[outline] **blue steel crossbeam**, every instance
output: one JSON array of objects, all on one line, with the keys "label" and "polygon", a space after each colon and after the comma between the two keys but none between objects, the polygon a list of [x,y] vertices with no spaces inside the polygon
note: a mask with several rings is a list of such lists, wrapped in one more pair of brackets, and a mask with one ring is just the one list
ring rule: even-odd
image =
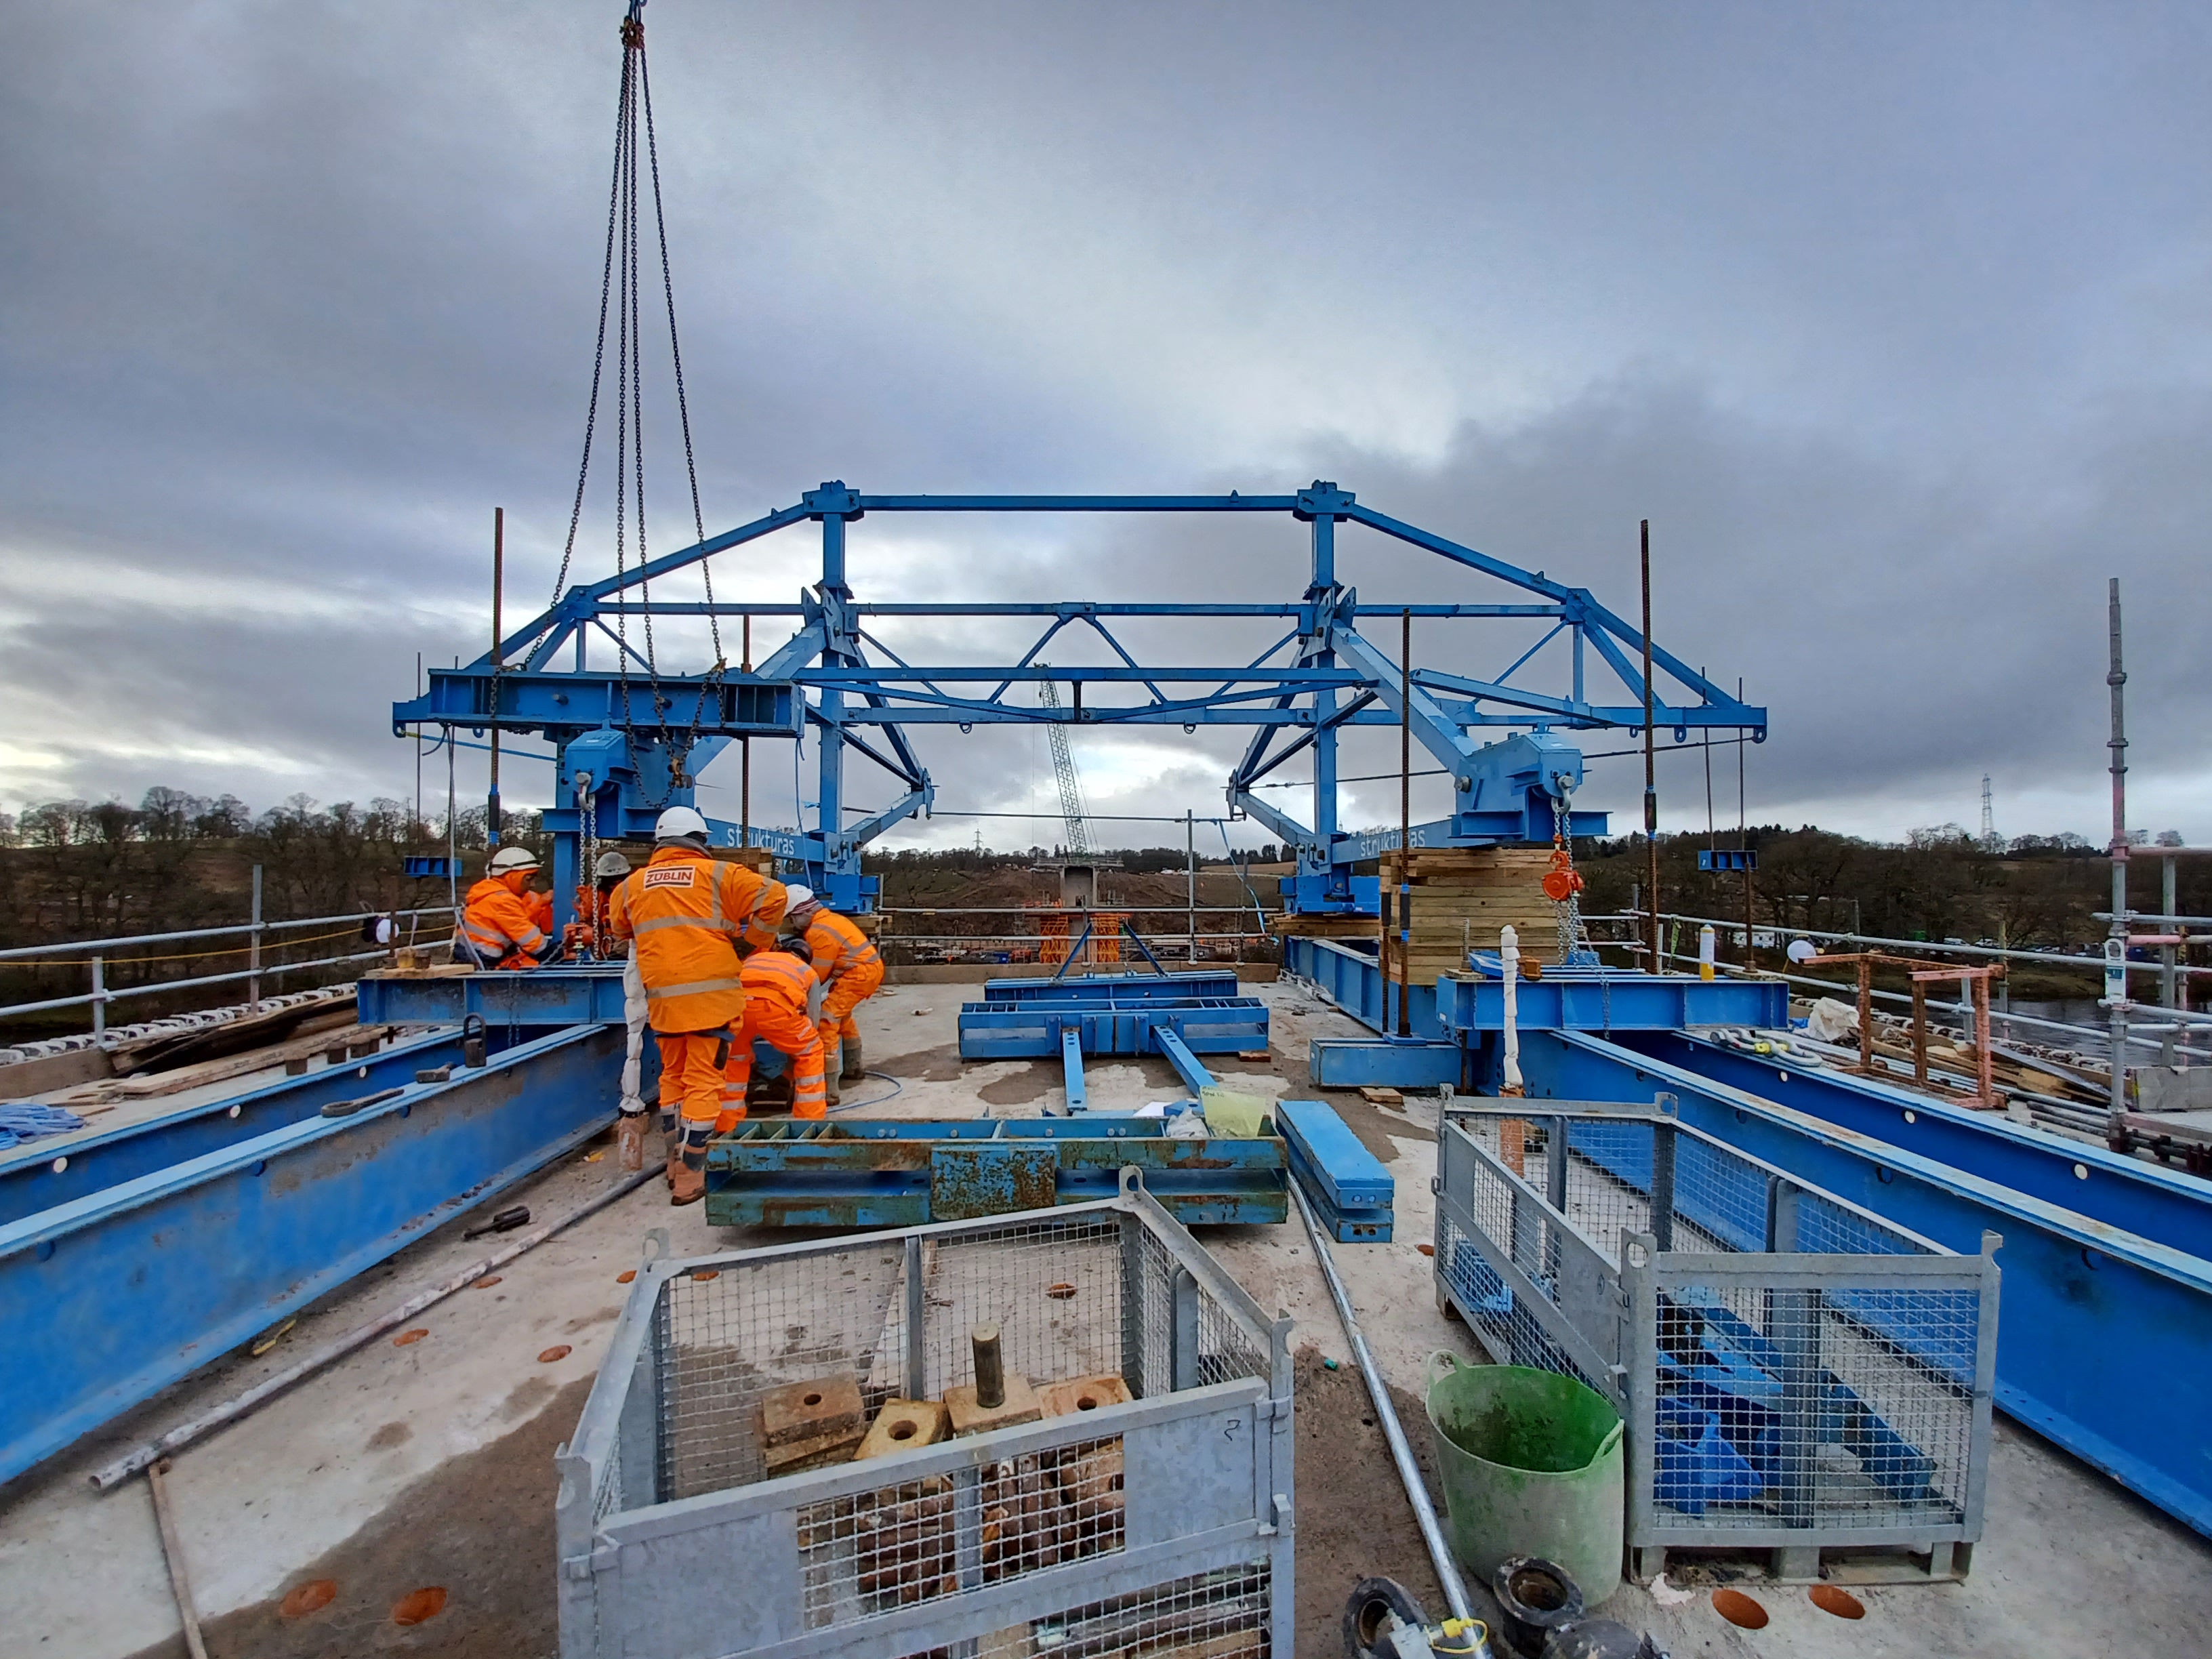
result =
[{"label": "blue steel crossbeam", "polygon": [[[1583,765],[1568,732],[1641,726],[1647,717],[1680,743],[1693,731],[1729,730],[1764,740],[1767,711],[1741,701],[1654,643],[1647,689],[1643,635],[1591,594],[1373,510],[1330,483],[1290,493],[1255,495],[870,495],[828,482],[792,506],[615,575],[574,586],[475,663],[432,672],[424,695],[393,706],[394,731],[536,733],[556,749],[556,902],[564,916],[580,837],[639,838],[667,805],[693,805],[699,772],[732,738],[818,739],[815,823],[750,833],[839,904],[866,903],[859,860],[867,842],[935,802],[935,787],[908,733],[913,727],[1015,724],[1253,728],[1252,738],[1227,781],[1231,813],[1251,816],[1297,852],[1297,874],[1285,883],[1290,908],[1322,912],[1372,909],[1373,884],[1348,872],[1396,839],[1350,835],[1337,822],[1337,742],[1346,727],[1403,725],[1452,779],[1452,812],[1412,832],[1416,847],[1549,841],[1564,808],[1571,834],[1603,834],[1606,815],[1571,808]],[[848,527],[870,514],[1275,514],[1309,526],[1310,581],[1298,598],[1271,602],[1103,601],[874,603],[856,600],[846,580]],[[1355,524],[1521,592],[1508,602],[1370,604],[1337,576],[1337,526]],[[711,557],[810,522],[819,526],[821,578],[789,604],[656,599],[652,585]],[[629,616],[788,617],[794,633],[757,665],[668,672],[629,638]],[[1502,671],[1400,664],[1361,632],[1361,622],[1411,617],[1517,623],[1543,631]],[[1042,627],[1012,662],[919,664],[902,660],[870,623],[912,618],[1035,618]],[[1264,652],[1237,662],[1145,664],[1115,631],[1127,619],[1279,620],[1285,630]],[[850,750],[896,785],[890,805],[848,823],[843,766]],[[1298,756],[1310,764],[1311,810],[1301,819],[1254,791]],[[1090,638],[1112,661],[1042,665],[1039,653],[1070,629]],[[1555,683],[1550,690],[1516,678],[1541,654]],[[1043,681],[1069,688],[1061,707],[1046,705],[1031,689]],[[614,648],[611,660],[592,664],[593,640]],[[734,843],[738,827],[718,823],[716,839]]]}]

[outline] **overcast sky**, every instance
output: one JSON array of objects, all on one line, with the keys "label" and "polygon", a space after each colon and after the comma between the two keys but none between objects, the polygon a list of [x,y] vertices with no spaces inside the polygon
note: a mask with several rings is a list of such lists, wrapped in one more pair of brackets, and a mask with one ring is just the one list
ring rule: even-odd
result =
[{"label": "overcast sky", "polygon": [[[1283,490],[1328,477],[1376,507],[1635,610],[1637,520],[1652,520],[1659,640],[1773,713],[1747,769],[1751,816],[1887,837],[1945,818],[1974,826],[1987,772],[2002,832],[2106,834],[2104,583],[2118,574],[2128,601],[2133,823],[2212,842],[2212,15],[2200,6],[757,5],[652,0],[647,21],[675,275],[708,529],[741,523],[833,477],[869,491]],[[270,802],[410,794],[415,762],[388,722],[416,668],[485,647],[491,507],[507,510],[510,617],[550,597],[582,438],[619,63],[617,3],[295,3],[6,5],[0,107],[0,804],[175,787]],[[1294,598],[1306,580],[1304,527],[1284,523],[896,520],[854,526],[851,576],[864,598]],[[1095,810],[1215,813],[1232,740],[1167,732],[1078,738]],[[1051,772],[1037,732],[917,730],[947,809],[1042,811]],[[1366,535],[1346,536],[1341,574],[1372,601],[1502,595]],[[690,539],[663,359],[647,370],[655,547]],[[717,592],[787,600],[817,571],[806,535],[716,562]],[[1465,623],[1416,636],[1425,662],[1488,674],[1534,638]],[[1661,762],[1665,823],[1704,827],[1704,768],[1689,754]],[[906,838],[1024,844],[1053,825],[945,818]],[[1592,795],[1631,828],[1641,769],[1632,757],[1592,762]],[[894,641],[933,660],[1020,648],[1012,635],[903,633]],[[756,819],[790,815],[790,757],[757,750]],[[611,501],[595,489],[577,570],[611,571]],[[1348,822],[1395,818],[1395,782],[1347,788]],[[1243,637],[1139,635],[1169,660]],[[1344,769],[1395,765],[1395,735],[1367,735]],[[1716,812],[1734,822],[1734,750],[1716,753]],[[717,764],[708,807],[734,817],[734,764]],[[850,798],[874,805],[889,785],[856,764]],[[545,798],[538,765],[508,799]]]}]

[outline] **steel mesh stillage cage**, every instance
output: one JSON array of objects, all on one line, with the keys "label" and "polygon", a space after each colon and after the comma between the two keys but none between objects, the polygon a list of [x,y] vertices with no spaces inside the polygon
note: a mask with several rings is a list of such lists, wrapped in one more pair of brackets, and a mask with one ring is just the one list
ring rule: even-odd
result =
[{"label": "steel mesh stillage cage", "polygon": [[[1292,1655],[1292,1447],[1287,1322],[1270,1320],[1127,1170],[1117,1196],[1092,1203],[683,1260],[655,1257],[642,1267],[572,1442],[561,1451],[556,1522],[563,1659],[696,1659],[705,1656],[963,1655],[1224,1659]],[[851,1421],[892,1429],[902,1401],[936,1402],[976,1383],[975,1334],[992,1328],[1015,1398],[1035,1388],[1041,1417],[879,1455],[855,1456]],[[818,1456],[771,1417],[793,1395],[854,1401]]]},{"label": "steel mesh stillage cage", "polygon": [[1650,1107],[1534,1100],[1449,1103],[1439,1134],[1435,1278],[1439,1308],[1462,1316],[1495,1360],[1572,1375],[1612,1400],[1628,1425],[1628,1543],[1638,1577],[1662,1571],[1669,1547],[1771,1550],[1780,1577],[1814,1577],[1828,1552],[1855,1553],[1873,1571],[1882,1553],[1910,1575],[1962,1576],[1981,1528],[1993,1399],[1998,1283],[1994,1233],[1978,1256],[1960,1256],[1677,1121],[1665,1095]]}]

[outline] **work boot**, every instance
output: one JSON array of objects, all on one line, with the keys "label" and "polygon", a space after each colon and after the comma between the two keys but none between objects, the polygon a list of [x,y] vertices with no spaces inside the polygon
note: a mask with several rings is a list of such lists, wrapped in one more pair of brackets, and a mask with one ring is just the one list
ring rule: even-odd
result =
[{"label": "work boot", "polygon": [[625,1113],[618,1115],[617,1128],[618,1164],[623,1171],[634,1172],[643,1170],[645,1127],[643,1113]]},{"label": "work boot", "polygon": [[672,1206],[684,1206],[701,1200],[705,1192],[704,1171],[708,1142],[714,1131],[712,1123],[686,1122],[678,1157],[671,1174]]},{"label": "work boot", "polygon": [[679,1155],[671,1169],[671,1202],[672,1206],[684,1206],[703,1199],[705,1188],[703,1153],[696,1167],[688,1155]]},{"label": "work boot", "polygon": [[659,1113],[659,1127],[664,1143],[665,1164],[664,1176],[669,1185],[673,1186],[681,1153],[681,1142],[676,1111],[665,1106]]},{"label": "work boot", "polygon": [[842,1061],[837,1075],[843,1080],[858,1080],[865,1076],[865,1064],[860,1036],[854,1035],[843,1037],[842,1043]]},{"label": "work boot", "polygon": [[824,1076],[825,1102],[828,1106],[835,1106],[841,1103],[840,1072],[836,1065],[833,1063],[825,1066]]}]

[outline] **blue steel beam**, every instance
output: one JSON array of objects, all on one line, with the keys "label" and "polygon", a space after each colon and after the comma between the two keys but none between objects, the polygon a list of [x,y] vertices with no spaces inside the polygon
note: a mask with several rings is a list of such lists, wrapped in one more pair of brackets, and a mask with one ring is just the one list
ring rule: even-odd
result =
[{"label": "blue steel beam", "polygon": [[[1973,1110],[1882,1082],[1804,1066],[1787,1057],[1761,1058],[1686,1032],[1632,1034],[1616,1038],[1623,1047],[1976,1176],[2200,1258],[2212,1259],[2212,1184],[2192,1176],[2014,1122],[2001,1114]],[[1741,1023],[1779,1027],[1778,1018]]]},{"label": "blue steel beam", "polygon": [[194,1159],[319,1114],[324,1105],[412,1084],[416,1072],[458,1062],[461,1057],[459,1033],[447,1030],[393,1046],[366,1060],[329,1067],[224,1098],[176,1109],[158,1116],[60,1142],[41,1139],[0,1154],[0,1225]]},{"label": "blue steel beam", "polygon": [[[1395,1031],[1396,982],[1385,983],[1376,957],[1328,940],[1287,935],[1283,939],[1285,970],[1312,985],[1322,997],[1358,1022],[1380,1033]],[[1427,1042],[1442,1041],[1445,1034],[1438,1018],[1435,987],[1414,983],[1408,987],[1407,1008],[1411,1034]]]},{"label": "blue steel beam", "polygon": [[1194,998],[1231,999],[1243,994],[1234,970],[1197,969],[1167,973],[1087,974],[1059,979],[1004,978],[988,980],[983,983],[984,1001],[994,1003],[1072,1005],[1110,997],[1118,1002],[1173,1002]]},{"label": "blue steel beam", "polygon": [[[1589,593],[1377,513],[1330,482],[1272,495],[866,495],[834,479],[805,493],[799,502],[608,579],[574,586],[474,664],[434,678],[427,696],[395,707],[395,729],[427,723],[542,732],[557,743],[594,741],[596,726],[625,738],[634,777],[594,784],[597,814],[615,797],[616,834],[628,836],[662,805],[691,804],[702,743],[743,736],[801,736],[809,720],[820,728],[817,822],[806,863],[809,878],[856,901],[860,845],[929,804],[929,783],[902,727],[1066,719],[1100,724],[1297,727],[1283,754],[1314,748],[1314,805],[1308,827],[1249,797],[1268,745],[1257,744],[1231,781],[1231,797],[1297,848],[1299,869],[1289,891],[1293,908],[1341,914],[1361,907],[1335,826],[1335,742],[1342,726],[1384,726],[1404,714],[1456,777],[1457,810],[1436,845],[1548,839],[1552,805],[1581,778],[1578,753],[1545,728],[1642,723],[1641,636]],[[861,605],[846,585],[847,528],[868,513],[1285,514],[1311,526],[1312,578],[1297,602],[1221,605],[1068,601],[1018,604]],[[1029,616],[1049,620],[1044,640],[1074,622],[1097,631],[1117,662],[1044,668],[1035,661],[1042,639],[1012,668],[870,662],[862,648],[867,617]],[[1358,634],[1358,619],[1393,613],[1550,622],[1552,630],[1494,679],[1417,670],[1410,710],[1397,710],[1398,666]],[[1524,591],[1537,603],[1364,605],[1336,576],[1335,526],[1357,522]],[[792,605],[651,600],[645,586],[714,554],[810,521],[821,525],[821,580]],[[605,624],[631,612],[796,617],[798,629],[750,673],[660,674]],[[1154,667],[1141,664],[1106,624],[1116,617],[1294,618],[1295,630],[1253,665]],[[1737,726],[1763,738],[1767,718],[1653,645],[1650,660],[1692,695],[1658,700],[1680,742],[1691,726]],[[890,769],[908,791],[891,808],[847,826],[842,810],[842,751],[849,744]],[[1571,635],[1572,687],[1565,698],[1509,684],[1516,672],[1561,630]],[[1060,716],[1005,701],[1008,688],[1048,675],[1078,686],[1077,707]],[[1591,646],[1637,702],[1592,702],[1584,684],[1584,646]],[[1142,687],[1150,702],[1080,708],[1085,684]],[[587,634],[595,630],[616,642],[626,659],[614,673],[586,670]],[[570,861],[580,830],[562,807],[552,830]],[[890,755],[865,745],[853,733],[862,726],[887,728]],[[1476,729],[1536,727],[1503,744],[1477,744]],[[1603,833],[1603,814],[1577,814],[1571,834]],[[1289,668],[1259,665],[1295,641],[1298,661]],[[557,674],[551,658],[573,639],[574,669]],[[1197,695],[1169,697],[1164,686],[1200,687]],[[981,698],[960,693],[965,684],[993,687]],[[645,775],[667,771],[665,790]]]},{"label": "blue steel beam", "polygon": [[1173,1030],[1161,1030],[1155,1034],[1158,1049],[1172,1064],[1188,1087],[1196,1095],[1216,1084],[1216,1079],[1198,1060],[1188,1046]]},{"label": "blue steel beam", "polygon": [[1469,1086],[1469,1051],[1456,1042],[1382,1037],[1368,1040],[1315,1039],[1309,1044],[1309,1077],[1316,1086],[1327,1088],[1390,1087],[1403,1090]]},{"label": "blue steel beam", "polygon": [[1080,1029],[1079,1025],[1072,1024],[1063,1027],[1061,1033],[1061,1052],[1066,1103],[1070,1115],[1087,1111],[1087,1091],[1085,1080]]},{"label": "blue steel beam", "polygon": [[393,973],[364,975],[357,983],[357,1001],[363,1024],[459,1024],[470,1014],[481,1015],[493,1031],[568,1027],[589,1024],[622,1025],[624,1018],[621,964],[610,963],[586,966],[572,964],[516,971],[492,971],[432,977]]},{"label": "blue steel beam", "polygon": [[[896,603],[854,600],[850,608],[856,617],[913,618],[1111,617],[1121,618],[1289,618],[1304,616],[1311,607],[1297,602],[1122,602],[1079,600],[991,603],[982,602]],[[1418,603],[1348,603],[1342,610],[1346,616],[1397,618],[1409,611],[1418,619],[1560,619],[1567,613],[1558,605]],[[811,613],[808,605],[734,599],[708,605],[702,601],[604,602],[596,606],[597,614],[751,617],[804,617]]]},{"label": "blue steel beam", "polygon": [[2103,1221],[1583,1033],[1531,1033],[1523,1038],[1519,1059],[1531,1097],[1650,1103],[1662,1091],[1675,1096],[1681,1120],[1819,1187],[1961,1253],[1978,1250],[1984,1230],[2003,1235],[1996,1399],[2002,1409],[2200,1532],[2212,1536],[2212,1439],[2204,1431],[2212,1395],[2212,1263]]},{"label": "blue steel beam", "polygon": [[445,1084],[409,1086],[399,1097],[341,1119],[314,1117],[0,1227],[0,1482],[13,1477],[598,1133],[612,1119],[621,1053],[620,1033],[586,1028],[557,1033],[515,1048]]},{"label": "blue steel beam", "polygon": [[1269,1019],[1265,1004],[1255,998],[1194,999],[1184,1003],[1092,1001],[1062,1005],[972,1003],[963,1005],[957,1023],[961,1058],[977,1060],[1053,1057],[1060,1054],[1066,1031],[1078,1030],[1085,1052],[1095,1055],[1165,1053],[1168,1041],[1208,1053],[1231,1053],[1267,1045]]},{"label": "blue steel beam", "polygon": [[[1692,975],[1656,975],[1633,970],[1546,968],[1542,979],[1521,981],[1516,988],[1516,1024],[1522,1030],[1565,1029],[1616,1032],[1662,1031],[1678,1034],[1688,1027],[1705,1025],[1784,1026],[1788,1017],[1789,986],[1782,981],[1717,979],[1707,981]],[[1449,1033],[1502,1031],[1504,987],[1498,978],[1467,976],[1441,979],[1437,987],[1442,1025]]]}]

